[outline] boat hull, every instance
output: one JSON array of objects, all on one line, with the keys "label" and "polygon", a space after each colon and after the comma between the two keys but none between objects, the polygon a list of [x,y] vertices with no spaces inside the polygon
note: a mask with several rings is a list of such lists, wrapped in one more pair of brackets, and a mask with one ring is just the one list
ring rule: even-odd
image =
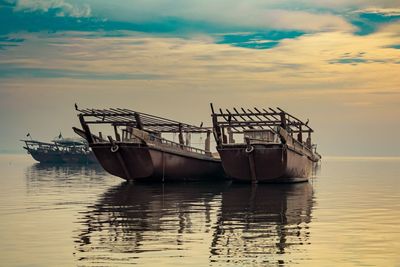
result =
[{"label": "boat hull", "polygon": [[71,153],[63,153],[55,151],[41,151],[29,149],[28,152],[32,157],[35,160],[41,163],[67,164],[90,164],[97,163],[97,161],[94,154],[92,153],[87,154]]},{"label": "boat hull", "polygon": [[288,148],[284,145],[280,144],[253,144],[254,150],[247,154],[245,144],[239,144],[234,146],[228,146],[217,149],[221,157],[223,167],[226,174],[231,178],[238,181],[247,182],[298,182],[307,181],[312,172],[312,161],[307,156]]},{"label": "boat hull", "polygon": [[189,155],[176,151],[155,147],[150,147],[146,145],[133,143],[119,143],[117,152],[111,151],[112,147],[111,143],[96,143],[91,145],[92,151],[95,153],[96,157],[105,170],[114,175],[122,178],[126,180],[145,181],[162,181],[221,180],[225,178],[222,166],[220,161],[203,155]]}]

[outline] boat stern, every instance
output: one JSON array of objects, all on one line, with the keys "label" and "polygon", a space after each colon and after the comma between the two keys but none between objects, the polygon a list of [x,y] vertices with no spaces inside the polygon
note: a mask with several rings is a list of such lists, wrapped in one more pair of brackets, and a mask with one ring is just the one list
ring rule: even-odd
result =
[{"label": "boat stern", "polygon": [[[253,149],[249,150],[245,144],[239,145],[226,146],[217,149],[221,157],[223,167],[228,176],[236,180],[243,181],[250,181],[255,179],[258,182],[272,181],[273,180],[281,177],[285,173],[286,163],[286,152],[281,145],[253,145]],[[252,168],[254,169],[254,175],[252,172]]]}]

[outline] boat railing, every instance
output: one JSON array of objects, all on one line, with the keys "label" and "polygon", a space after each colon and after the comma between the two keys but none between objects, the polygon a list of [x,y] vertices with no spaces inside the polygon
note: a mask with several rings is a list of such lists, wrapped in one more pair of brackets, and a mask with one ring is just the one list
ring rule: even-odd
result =
[{"label": "boat railing", "polygon": [[[281,142],[270,141],[265,139],[257,138],[256,138],[247,137],[245,138],[249,140],[251,144],[278,144]],[[226,145],[236,145],[241,143],[225,143],[227,144],[223,144]],[[247,144],[244,142],[242,143],[240,144]]]},{"label": "boat railing", "polygon": [[294,150],[299,151],[299,150],[303,152],[304,153],[308,154],[310,157],[313,153],[310,147],[308,147],[306,143],[301,142],[296,139],[292,137],[291,140],[291,144],[289,141],[288,143],[289,147],[293,148]]},{"label": "boat railing", "polygon": [[164,138],[154,137],[156,139],[161,143],[175,148],[187,151],[206,155],[210,154],[210,152],[206,152],[208,151],[202,149],[180,144],[169,140]]},{"label": "boat railing", "polygon": [[286,142],[285,142],[288,147],[293,150],[305,154],[310,157],[313,155],[312,149],[307,144],[307,142],[302,142],[294,137],[283,128],[279,128],[278,130],[280,135]]},{"label": "boat railing", "polygon": [[[212,153],[205,150],[198,148],[178,143],[164,138],[153,135],[150,136],[144,140],[142,140],[138,138],[133,137],[129,138],[123,138],[122,141],[124,143],[136,144],[139,146],[143,144],[154,144],[167,146],[172,148],[176,148],[178,150],[183,150],[200,154],[206,155],[210,155]],[[94,141],[94,143],[110,143],[109,141],[99,137],[95,136]]]},{"label": "boat railing", "polygon": [[52,151],[67,152],[74,152],[85,153],[89,152],[89,150],[87,146],[83,145],[68,145],[56,143],[49,143],[33,140],[20,140],[24,142],[25,142],[27,149],[34,150],[36,150],[46,152]]}]

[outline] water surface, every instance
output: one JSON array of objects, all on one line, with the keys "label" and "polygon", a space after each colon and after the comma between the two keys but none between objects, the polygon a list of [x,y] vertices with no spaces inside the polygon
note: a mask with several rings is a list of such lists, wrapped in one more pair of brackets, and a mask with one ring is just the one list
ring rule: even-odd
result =
[{"label": "water surface", "polygon": [[216,183],[129,184],[104,172],[100,166],[56,166],[36,164],[26,155],[11,156],[4,155],[0,157],[1,178],[0,205],[0,261],[3,266],[116,266],[136,264],[140,266],[253,266],[277,265],[282,266],[400,266],[400,229],[398,224],[400,217],[400,158],[332,158],[324,160],[316,177],[308,183],[277,185],[253,185],[228,183]]}]

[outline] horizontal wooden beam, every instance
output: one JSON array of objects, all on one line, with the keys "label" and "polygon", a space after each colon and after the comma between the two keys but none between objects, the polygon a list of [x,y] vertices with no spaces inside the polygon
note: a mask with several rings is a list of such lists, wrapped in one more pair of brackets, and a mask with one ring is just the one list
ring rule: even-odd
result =
[{"label": "horizontal wooden beam", "polygon": [[233,113],[229,112],[231,113],[226,112],[228,113],[216,113],[212,114],[212,116],[221,117],[229,117],[227,116],[235,117],[252,116],[258,115],[259,116],[273,116],[281,114],[279,113],[268,113],[264,112],[252,113],[243,112]]}]

